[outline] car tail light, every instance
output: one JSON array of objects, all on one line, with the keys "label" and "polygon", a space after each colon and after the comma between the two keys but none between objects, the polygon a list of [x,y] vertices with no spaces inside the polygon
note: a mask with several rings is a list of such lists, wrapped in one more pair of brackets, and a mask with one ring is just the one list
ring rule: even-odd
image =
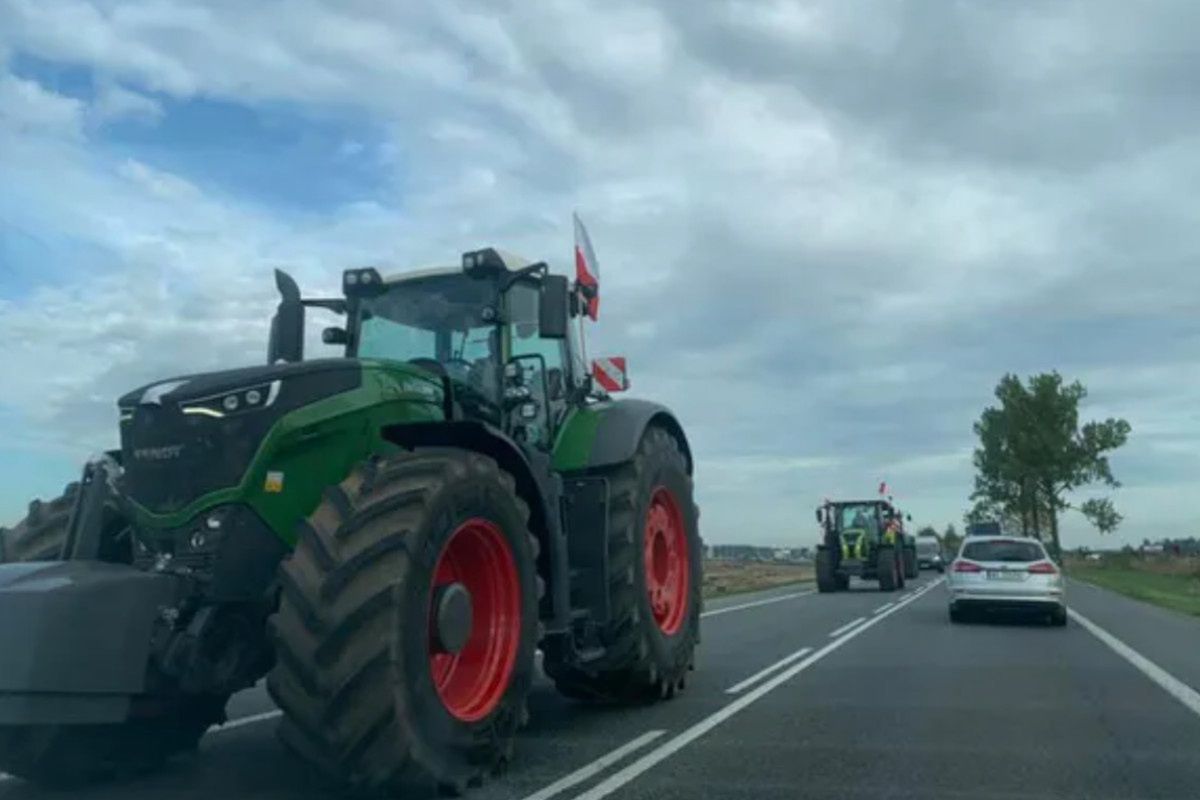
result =
[{"label": "car tail light", "polygon": [[963,573],[974,573],[981,572],[982,570],[981,566],[971,561],[959,560],[955,560],[953,567],[953,571]]},{"label": "car tail light", "polygon": [[1028,572],[1032,574],[1057,574],[1058,570],[1051,562],[1045,561],[1041,561],[1030,565],[1027,569]]}]

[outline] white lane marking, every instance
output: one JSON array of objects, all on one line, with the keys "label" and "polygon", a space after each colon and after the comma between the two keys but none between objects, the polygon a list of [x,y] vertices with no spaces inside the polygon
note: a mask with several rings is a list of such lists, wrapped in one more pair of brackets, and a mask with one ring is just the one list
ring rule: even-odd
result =
[{"label": "white lane marking", "polygon": [[217,733],[234,729],[259,722],[281,717],[284,713],[280,710],[273,710],[228,721],[222,725],[211,728],[208,733]]},{"label": "white lane marking", "polygon": [[864,617],[860,617],[836,629],[828,635],[832,638],[836,638],[862,622],[866,619]]},{"label": "white lane marking", "polygon": [[920,597],[940,580],[923,588],[907,601],[898,604],[888,611],[874,617],[842,637],[831,642],[780,674],[733,700],[721,709],[668,740],[634,762],[621,769],[582,794],[576,796],[573,800],[601,800],[746,708],[775,689],[781,686],[819,660]]},{"label": "white lane marking", "polygon": [[666,730],[651,730],[589,763],[549,785],[527,796],[522,800],[544,800],[591,778],[614,764],[629,754],[643,747],[664,734]]},{"label": "white lane marking", "polygon": [[1194,713],[1200,716],[1200,693],[1175,677],[1102,628],[1073,609],[1068,609],[1068,613],[1071,617],[1113,650],[1128,661]]},{"label": "white lane marking", "polygon": [[873,611],[872,614],[878,614],[890,608],[894,605],[894,602],[888,602]]},{"label": "white lane marking", "polygon": [[815,589],[788,594],[733,606],[714,609],[708,611],[702,612],[700,616],[704,618],[779,602],[815,593]]},{"label": "white lane marking", "polygon": [[764,677],[811,652],[812,647],[804,647],[756,673],[748,678],[738,683],[726,690],[726,694],[736,694]]}]

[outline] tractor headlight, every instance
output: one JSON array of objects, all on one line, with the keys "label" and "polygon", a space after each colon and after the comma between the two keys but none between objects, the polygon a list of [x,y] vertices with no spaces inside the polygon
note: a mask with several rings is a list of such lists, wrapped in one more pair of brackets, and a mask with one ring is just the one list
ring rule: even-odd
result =
[{"label": "tractor headlight", "polygon": [[260,384],[199,398],[181,401],[180,408],[183,414],[222,418],[238,413],[244,413],[271,406],[277,399],[281,386],[281,380],[276,380],[268,383]]}]

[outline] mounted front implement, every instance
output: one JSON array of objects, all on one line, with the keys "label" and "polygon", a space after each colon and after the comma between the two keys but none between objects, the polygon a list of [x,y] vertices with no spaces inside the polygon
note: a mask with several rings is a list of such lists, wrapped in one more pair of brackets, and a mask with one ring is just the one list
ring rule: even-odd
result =
[{"label": "mounted front implement", "polygon": [[[701,553],[688,441],[672,412],[648,401],[614,400],[592,388],[570,322],[583,308],[565,278],[490,249],[464,254],[462,266],[385,278],[372,268],[345,271],[342,298],[304,299],[290,277],[276,273],[282,298],[271,328],[268,365],[159,381],[119,399],[121,447],[88,465],[82,481],[0,534],[0,561],[0,589],[0,771],[47,783],[78,783],[148,770],[222,721],[228,695],[265,677],[283,717],[280,737],[305,760],[360,790],[397,789],[413,775],[458,790],[506,762],[522,724],[538,646],[548,675],[570,696],[612,701],[666,698],[683,688],[698,639]],[[341,357],[303,361],[304,310],[313,306],[345,316],[343,325],[325,329],[324,342],[345,346]]]},{"label": "mounted front implement", "polygon": [[914,545],[903,529],[903,515],[887,500],[828,502],[817,509],[816,516],[821,527],[822,537],[817,549],[816,566],[818,589],[821,593],[848,589],[851,577],[878,581],[881,591],[891,591],[904,586],[906,577],[913,577],[916,564]]}]

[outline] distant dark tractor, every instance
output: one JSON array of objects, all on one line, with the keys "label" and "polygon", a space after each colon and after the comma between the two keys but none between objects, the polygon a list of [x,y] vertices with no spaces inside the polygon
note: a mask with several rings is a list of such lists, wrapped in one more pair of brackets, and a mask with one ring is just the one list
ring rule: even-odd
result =
[{"label": "distant dark tractor", "polygon": [[[510,760],[515,732],[525,722],[536,648],[544,651],[543,669],[565,695],[588,700],[641,702],[671,697],[684,687],[699,634],[701,555],[689,444],[676,417],[661,404],[612,399],[593,385],[571,323],[585,305],[564,277],[489,249],[464,254],[462,266],[385,278],[372,268],[345,271],[342,297],[307,300],[287,274],[275,274],[282,298],[272,324],[267,365],[161,380],[128,393],[117,402],[121,447],[94,459],[59,499],[31,503],[27,517],[0,536],[0,772],[47,784],[78,784],[148,771],[176,752],[193,748],[210,725],[222,723],[229,695],[264,679],[283,716],[279,735],[291,750],[357,791],[393,791],[413,775],[457,792]],[[303,360],[305,307],[343,314],[344,324],[324,330],[325,343],[345,346],[341,357]]]},{"label": "distant dark tractor", "polygon": [[904,531],[904,516],[887,500],[862,501],[829,501],[817,509],[816,516],[822,528],[822,539],[817,548],[816,563],[817,584],[819,592],[832,592],[848,589],[851,577],[878,581],[881,591],[893,591],[904,586],[907,578],[917,578],[918,570],[915,540]]}]

